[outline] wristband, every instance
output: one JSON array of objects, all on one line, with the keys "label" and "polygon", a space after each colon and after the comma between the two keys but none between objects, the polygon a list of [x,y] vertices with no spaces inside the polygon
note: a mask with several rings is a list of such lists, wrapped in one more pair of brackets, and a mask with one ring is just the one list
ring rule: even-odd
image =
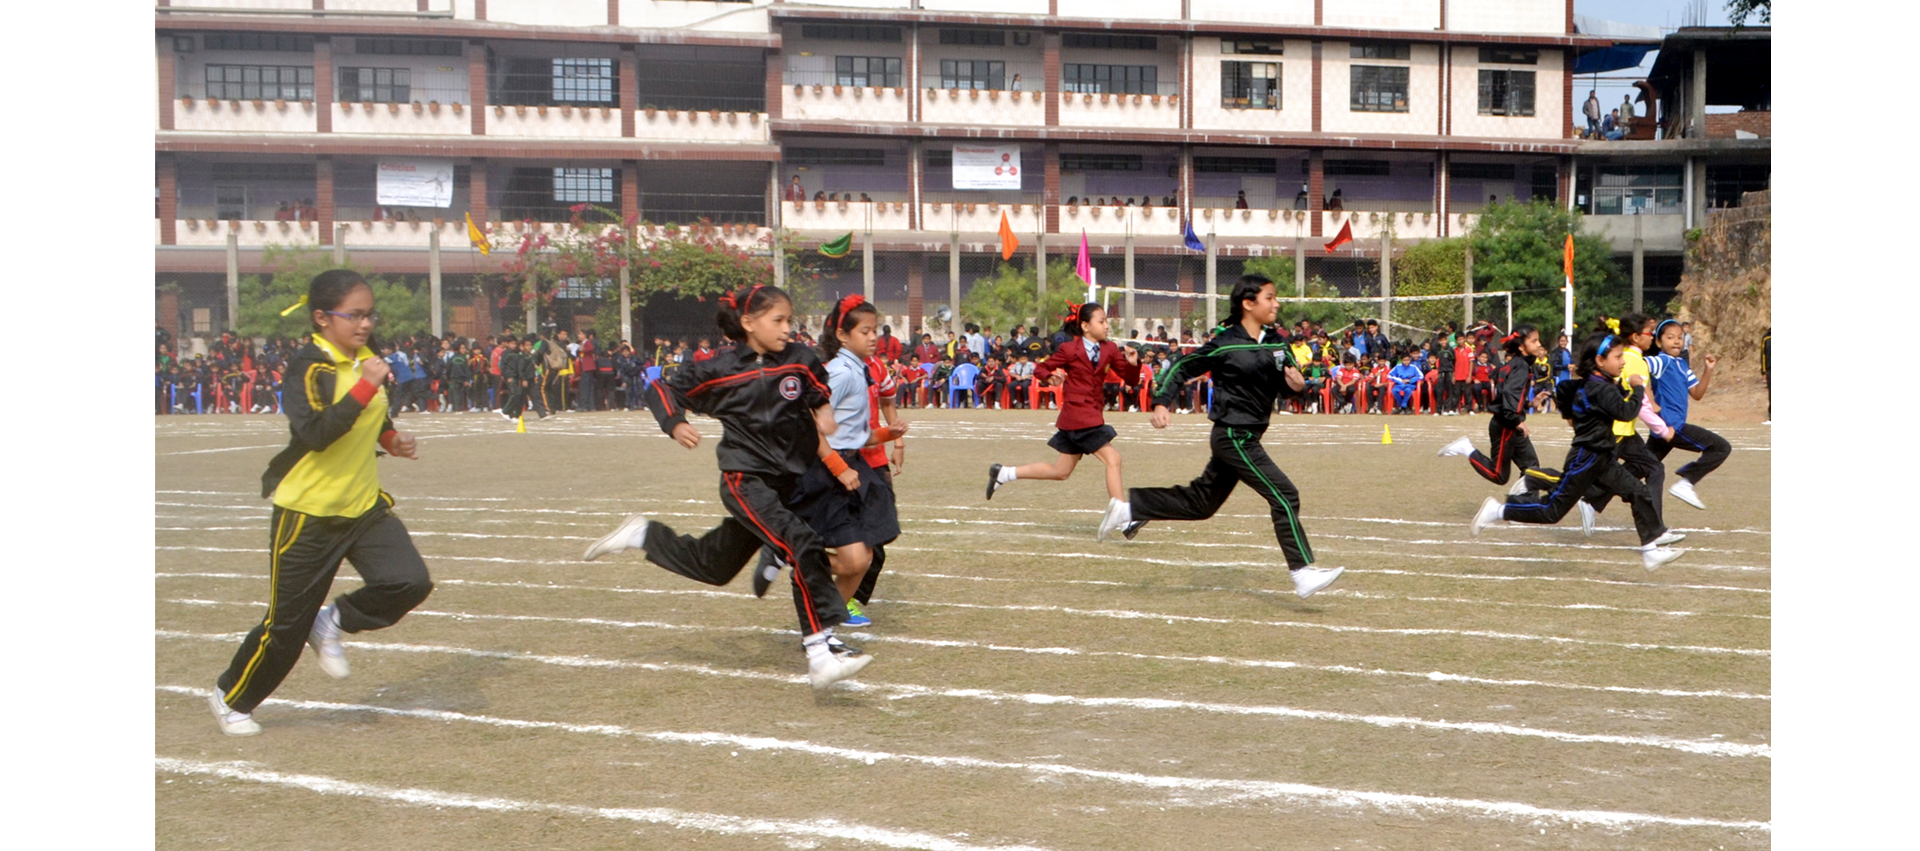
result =
[{"label": "wristband", "polygon": [[883,430],[881,442],[897,441],[903,436],[904,430],[898,426],[886,426]]},{"label": "wristband", "polygon": [[395,454],[392,446],[392,442],[397,434],[396,430],[387,430],[380,435],[378,439],[378,444],[390,454]]},{"label": "wristband", "polygon": [[848,464],[836,451],[823,458],[823,462],[831,473],[837,477],[850,469]]}]

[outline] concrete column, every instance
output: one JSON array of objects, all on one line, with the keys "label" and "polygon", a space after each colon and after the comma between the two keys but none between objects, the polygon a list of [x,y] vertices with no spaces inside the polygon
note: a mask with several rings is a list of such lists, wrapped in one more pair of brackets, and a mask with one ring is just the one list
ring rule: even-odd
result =
[{"label": "concrete column", "polygon": [[[949,326],[957,331],[960,325],[960,250],[956,218],[953,231],[950,236],[949,261],[949,298],[948,305],[952,315]],[[952,210],[952,205],[947,206]]]},{"label": "concrete column", "polygon": [[229,228],[226,243],[226,262],[227,330],[238,331],[237,327],[239,308],[239,291],[238,232]]},{"label": "concrete column", "polygon": [[1684,229],[1692,229],[1695,225],[1696,220],[1695,211],[1695,197],[1697,189],[1694,179],[1695,174],[1693,158],[1689,157],[1685,161],[1683,167],[1683,189]]},{"label": "concrete column", "polygon": [[1450,210],[1450,158],[1448,152],[1443,151],[1436,154],[1436,206],[1435,211],[1439,221],[1438,233],[1443,238],[1451,236],[1449,220]]},{"label": "concrete column", "polygon": [[539,300],[536,290],[527,301],[525,333],[537,333],[539,326]]},{"label": "concrete column", "polygon": [[1058,143],[1047,143],[1044,147],[1044,172],[1043,201],[1045,230],[1049,233],[1060,233],[1060,206],[1061,202],[1060,179],[1060,155]]},{"label": "concrete column", "polygon": [[[1182,293],[1189,294],[1194,293],[1194,278],[1192,266],[1188,261],[1188,256],[1183,255],[1177,258],[1176,281],[1177,290]],[[1179,298],[1176,308],[1176,317],[1184,330],[1184,321],[1192,312],[1192,298]]]},{"label": "concrete column", "polygon": [[923,107],[923,95],[920,82],[920,63],[921,59],[920,40],[920,28],[917,22],[907,26],[906,33],[908,40],[905,75],[906,90],[908,94],[908,121],[916,123],[921,120]]},{"label": "concrete column", "polygon": [[[1463,321],[1462,328],[1471,326],[1474,321],[1474,308],[1473,295],[1474,291],[1472,267],[1473,263],[1473,252],[1470,244],[1465,249],[1463,261],[1464,269],[1463,294]],[[1511,328],[1505,330],[1511,331]]]},{"label": "concrete column", "polygon": [[[924,323],[924,287],[925,255],[916,252],[908,256],[907,271],[908,328],[922,327]],[[916,339],[906,345],[909,350],[920,342]]]},{"label": "concrete column", "polygon": [[1382,334],[1387,333],[1391,328],[1385,324],[1389,321],[1392,295],[1392,276],[1391,272],[1393,241],[1391,230],[1383,230],[1380,236],[1380,248],[1381,252],[1379,267],[1381,296],[1380,319],[1383,325]]},{"label": "concrete column", "polygon": [[922,205],[922,196],[924,168],[923,143],[916,139],[909,142],[909,229],[916,231],[924,227]]},{"label": "concrete column", "polygon": [[333,160],[331,156],[322,155],[315,159],[315,201],[317,209],[317,226],[319,230],[318,237],[323,245],[334,244],[334,187]]},{"label": "concrete column", "polygon": [[481,228],[484,234],[488,216],[487,193],[486,159],[474,158],[469,161],[469,212],[477,227]]},{"label": "concrete column", "polygon": [[1219,299],[1217,249],[1217,238],[1210,232],[1206,245],[1205,265],[1206,293],[1206,312],[1207,326],[1210,330],[1218,325],[1218,305]]},{"label": "concrete column", "polygon": [[1046,235],[1044,230],[1035,235],[1035,249],[1037,301],[1041,306],[1041,312],[1044,317],[1046,311],[1045,299],[1047,290],[1047,260],[1045,239]]},{"label": "concrete column", "polygon": [[625,161],[620,164],[621,189],[619,203],[623,227],[629,222],[638,223],[642,212],[640,205],[640,187],[637,161]]},{"label": "concrete column", "polygon": [[1688,125],[1685,138],[1705,138],[1706,133],[1705,118],[1707,79],[1707,57],[1704,49],[1695,49],[1691,71],[1691,80],[1686,92],[1686,106],[1688,114]]},{"label": "concrete column", "polygon": [[1306,284],[1307,280],[1306,267],[1306,240],[1297,236],[1294,241],[1295,275],[1295,283],[1298,298],[1304,302],[1306,295]]},{"label": "concrete column", "polygon": [[430,326],[432,334],[436,337],[442,336],[445,332],[443,315],[441,253],[440,231],[436,228],[429,231],[429,284],[430,306]]},{"label": "concrete column", "polygon": [[178,64],[178,60],[174,50],[174,36],[168,33],[157,40],[156,64],[158,80],[158,127],[162,130],[175,130],[175,112],[177,93],[176,79]]},{"label": "concrete column", "polygon": [[1061,44],[1061,33],[1050,31],[1043,34],[1043,102],[1045,126],[1054,127],[1059,125],[1060,100],[1062,87],[1060,54]]},{"label": "concrete column", "polygon": [[770,50],[766,53],[765,106],[769,119],[777,120],[783,117],[784,77],[784,61],[780,50]]},{"label": "concrete column", "polygon": [[1636,214],[1632,216],[1634,227],[1632,246],[1632,310],[1637,313],[1642,311],[1644,300],[1644,246],[1642,230],[1642,216]]},{"label": "concrete column", "polygon": [[332,260],[335,267],[344,267],[346,260],[346,246],[347,226],[343,224],[330,224],[329,227],[334,237],[332,241]]},{"label": "concrete column", "polygon": [[177,243],[178,212],[178,196],[177,163],[172,153],[159,153],[156,158],[156,181],[159,192],[156,214],[159,218],[162,245],[172,245]]},{"label": "concrete column", "polygon": [[1125,321],[1131,327],[1137,319],[1135,304],[1135,276],[1134,247],[1135,239],[1132,230],[1132,210],[1128,209],[1129,223],[1124,244],[1124,284],[1126,288],[1124,303]]},{"label": "concrete column", "polygon": [[863,277],[863,295],[868,303],[874,302],[876,289],[873,251],[872,208],[873,204],[870,202],[866,204],[868,216],[865,229],[861,236]]},{"label": "concrete column", "polygon": [[619,268],[618,283],[620,291],[620,309],[621,313],[620,328],[621,340],[633,343],[632,320],[633,312],[631,286],[631,271],[629,267],[623,266]]},{"label": "concrete column", "polygon": [[[619,108],[621,116],[622,136],[629,138],[636,136],[636,111],[638,107],[638,94],[636,52],[632,46],[623,46],[618,59]],[[617,18],[617,0],[610,0],[610,16]]]},{"label": "concrete column", "polygon": [[316,114],[316,130],[320,133],[330,133],[335,97],[333,68],[330,39],[325,36],[316,36],[313,55],[314,75],[314,87]]},{"label": "concrete column", "polygon": [[[1314,40],[1311,45],[1310,73],[1311,87],[1310,109],[1311,129],[1316,134],[1322,131],[1322,90],[1323,86],[1322,73],[1322,43]],[[1316,0],[1316,26],[1318,26],[1319,10],[1319,2]]]}]

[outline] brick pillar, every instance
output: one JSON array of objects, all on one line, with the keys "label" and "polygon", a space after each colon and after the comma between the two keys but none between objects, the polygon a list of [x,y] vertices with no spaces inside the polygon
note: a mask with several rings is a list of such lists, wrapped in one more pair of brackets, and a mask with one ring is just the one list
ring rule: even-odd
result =
[{"label": "brick pillar", "polygon": [[177,70],[177,61],[173,48],[173,35],[168,35],[157,40],[157,53],[159,130],[175,130],[175,110],[177,94],[176,74]]},{"label": "brick pillar", "polygon": [[[635,112],[638,108],[637,59],[635,50],[629,46],[622,48],[618,62],[619,108],[621,112],[622,136],[630,138],[636,135],[635,123],[636,119]],[[610,8],[617,8],[617,0],[609,0]],[[617,20],[617,10],[609,13]]]},{"label": "brick pillar", "polygon": [[1314,27],[1323,26],[1323,0],[1314,0]]},{"label": "brick pillar", "polygon": [[[1564,138],[1575,138],[1577,134],[1575,128],[1574,93],[1576,82],[1572,69],[1575,61],[1574,51],[1567,50],[1563,52],[1563,90],[1562,97]],[[1581,128],[1584,128],[1584,116],[1579,120]]]},{"label": "brick pillar", "polygon": [[[916,252],[907,254],[907,278],[908,324],[909,328],[919,327],[923,325],[924,302],[924,274],[926,262],[924,254]],[[920,342],[916,339],[909,342],[903,356]]]},{"label": "brick pillar", "polygon": [[474,10],[475,20],[483,21],[487,20],[487,0],[474,0]]},{"label": "brick pillar", "polygon": [[782,119],[782,108],[784,92],[784,82],[783,73],[784,61],[780,50],[769,50],[766,54],[765,108],[769,119]]},{"label": "brick pillar", "polygon": [[[1194,293],[1195,280],[1194,269],[1192,258],[1181,256],[1178,260],[1177,285],[1178,291],[1184,293]],[[1178,306],[1178,316],[1183,331],[1186,327],[1184,323],[1193,311],[1193,300],[1188,298],[1180,298]]]},{"label": "brick pillar", "polygon": [[1062,88],[1060,58],[1061,34],[1049,31],[1043,35],[1043,75],[1045,124],[1049,127],[1059,126],[1060,97]]},{"label": "brick pillar", "polygon": [[493,333],[496,326],[494,318],[494,297],[487,290],[483,280],[476,280],[471,296],[476,325],[475,334],[477,338],[483,338]]},{"label": "brick pillar", "polygon": [[1324,205],[1324,160],[1322,151],[1317,149],[1309,152],[1309,190],[1310,234],[1315,237],[1323,236],[1322,214]]},{"label": "brick pillar", "polygon": [[179,349],[180,330],[179,315],[179,296],[177,292],[168,290],[157,291],[156,306],[156,319],[160,326],[169,333],[174,341],[171,345],[177,356]]},{"label": "brick pillar", "polygon": [[159,219],[162,245],[173,245],[177,243],[178,196],[177,167],[174,156],[170,153],[160,153],[156,161],[156,180],[159,194],[157,215]]},{"label": "brick pillar", "polygon": [[487,161],[480,158],[474,158],[469,161],[469,211],[474,223],[484,231],[488,220],[487,177]]},{"label": "brick pillar", "polygon": [[316,36],[314,47],[314,86],[317,129],[318,133],[330,133],[334,106],[334,80],[330,39],[325,36]]},{"label": "brick pillar", "polygon": [[[483,43],[477,40],[468,42],[467,53],[469,77],[469,102],[468,107],[471,120],[471,135],[484,135],[486,123],[484,113],[488,99],[486,68],[486,50]],[[484,3],[477,0],[476,5],[477,14],[483,19]]]},{"label": "brick pillar", "polygon": [[331,156],[323,155],[316,158],[316,182],[315,193],[320,244],[332,245],[334,241],[335,210],[334,201],[334,164]]},{"label": "brick pillar", "polygon": [[[1322,42],[1313,41],[1311,51],[1311,102],[1310,107],[1312,132],[1319,133],[1322,128]],[[1316,25],[1319,18],[1319,2],[1316,0]]]},{"label": "brick pillar", "polygon": [[1047,233],[1060,233],[1060,212],[1059,207],[1062,201],[1060,186],[1060,155],[1058,143],[1049,143],[1044,145],[1044,178],[1043,201],[1045,205],[1045,224]]},{"label": "brick pillar", "polygon": [[620,208],[623,222],[638,222],[641,212],[639,203],[640,189],[638,166],[637,161],[623,161],[620,169],[621,185]]},{"label": "brick pillar", "polygon": [[607,22],[609,26],[620,26],[619,9],[619,0],[607,0]]},{"label": "brick pillar", "polygon": [[909,229],[918,231],[923,225],[922,195],[924,176],[924,144],[920,139],[914,139],[909,142]]}]

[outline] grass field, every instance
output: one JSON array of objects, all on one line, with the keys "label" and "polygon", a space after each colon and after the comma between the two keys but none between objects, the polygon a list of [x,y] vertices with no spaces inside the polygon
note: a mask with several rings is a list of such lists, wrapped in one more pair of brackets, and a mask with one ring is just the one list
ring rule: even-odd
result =
[{"label": "grass field", "polygon": [[[156,420],[156,832],[159,848],[583,849],[588,848],[1268,849],[1751,848],[1771,845],[1771,452],[1767,427],[1704,422],[1734,442],[1733,458],[1699,489],[1709,512],[1665,500],[1688,555],[1651,575],[1640,567],[1626,507],[1615,504],[1591,540],[1569,525],[1466,532],[1474,507],[1497,489],[1433,450],[1461,433],[1485,447],[1485,417],[1277,417],[1265,445],[1302,492],[1304,521],[1322,565],[1348,568],[1340,582],[1307,602],[1294,598],[1263,502],[1243,487],[1210,522],[1150,524],[1135,542],[1098,544],[1092,536],[1105,500],[1098,463],[1090,459],[1069,483],[1017,482],[983,502],[986,464],[1050,459],[1047,412],[914,412],[907,468],[897,480],[902,526],[865,628],[845,636],[876,658],[859,678],[818,695],[806,685],[790,601],[753,599],[744,578],[717,590],[670,574],[630,553],[583,564],[584,545],[636,510],[698,533],[721,517],[711,442],[691,453],[672,444],[644,414],[573,414],[529,424],[524,436],[493,414],[407,415],[402,425],[421,435],[421,461],[382,460],[382,476],[437,580],[432,597],[395,628],[348,637],[351,679],[329,680],[307,656],[257,716],[264,735],[230,740],[215,730],[203,696],[265,606],[268,503],[258,497],[259,473],[287,435],[282,417],[166,417]],[[1205,419],[1188,415],[1161,432],[1137,414],[1114,416],[1129,485],[1180,484],[1206,462]],[[1557,467],[1568,431],[1551,417],[1535,419],[1543,459]]]}]

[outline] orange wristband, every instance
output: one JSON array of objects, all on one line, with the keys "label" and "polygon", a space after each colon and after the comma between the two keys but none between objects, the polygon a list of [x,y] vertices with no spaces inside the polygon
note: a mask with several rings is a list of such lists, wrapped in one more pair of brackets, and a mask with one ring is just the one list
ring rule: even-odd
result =
[{"label": "orange wristband", "polygon": [[836,476],[846,472],[850,469],[846,461],[836,452],[835,452],[823,458],[823,462],[832,474]]}]

